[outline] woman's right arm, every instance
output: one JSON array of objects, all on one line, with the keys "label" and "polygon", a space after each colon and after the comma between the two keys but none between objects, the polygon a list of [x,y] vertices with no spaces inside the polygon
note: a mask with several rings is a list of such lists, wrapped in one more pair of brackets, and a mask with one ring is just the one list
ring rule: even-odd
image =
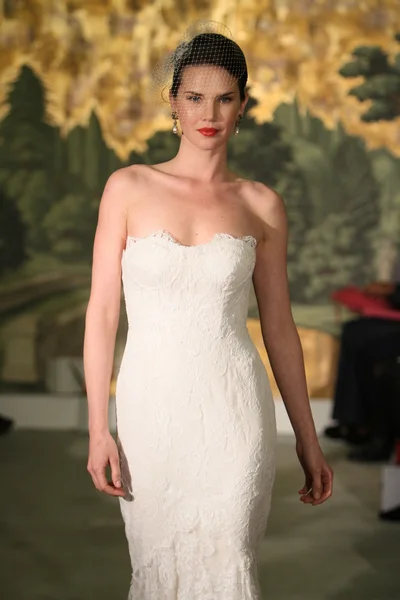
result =
[{"label": "woman's right arm", "polygon": [[[91,289],[86,314],[84,342],[84,367],[88,406],[88,422],[90,438],[88,468],[96,488],[112,495],[123,495],[120,486],[119,460],[116,445],[109,431],[108,418],[108,408],[110,384],[112,373],[116,335],[119,318],[121,294],[121,260],[127,233],[127,176],[124,169],[111,175],[105,187],[100,204],[97,228],[94,241]],[[108,464],[111,466],[113,486],[106,481],[105,470]]]}]

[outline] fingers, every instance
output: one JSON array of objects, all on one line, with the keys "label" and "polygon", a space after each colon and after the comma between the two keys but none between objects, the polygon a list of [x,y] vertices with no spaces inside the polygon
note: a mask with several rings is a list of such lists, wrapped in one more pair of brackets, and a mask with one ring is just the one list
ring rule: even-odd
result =
[{"label": "fingers", "polygon": [[107,481],[104,470],[96,472],[96,475],[99,486],[100,491],[109,495],[114,496],[122,496],[124,495],[123,491],[119,488],[114,487],[113,481],[109,482]]},{"label": "fingers", "polygon": [[121,487],[115,487],[113,482],[108,482],[105,475],[105,468],[96,467],[98,468],[89,466],[88,470],[92,478],[94,484],[97,490],[112,496],[124,496],[124,493]]},{"label": "fingers", "polygon": [[303,503],[308,504],[312,503],[314,501],[312,493],[312,489],[311,484],[310,486],[306,486],[306,488],[304,492],[300,497],[300,499]]},{"label": "fingers", "polygon": [[304,503],[310,503],[312,500],[312,478],[307,475],[305,480],[305,484],[298,492],[300,495],[300,500]]},{"label": "fingers", "polygon": [[109,495],[114,496],[124,496],[124,493],[121,488],[115,487],[113,481],[107,481],[104,470],[95,473],[97,482],[96,488],[100,491]]},{"label": "fingers", "polygon": [[314,505],[321,504],[331,497],[333,489],[333,471],[327,464],[323,470],[321,474],[321,483],[322,489],[321,493],[320,498],[315,500]]},{"label": "fingers", "polygon": [[305,483],[303,487],[299,490],[298,491],[299,494],[305,494],[309,491],[312,486],[312,481],[311,477],[307,476],[306,475]]},{"label": "fingers", "polygon": [[323,487],[321,477],[321,471],[317,471],[317,472],[313,474],[312,489],[312,496],[315,501],[321,500],[320,499],[323,491]]},{"label": "fingers", "polygon": [[300,499],[306,504],[311,504],[314,506],[324,503],[332,494],[333,484],[333,472],[327,464],[321,472],[317,472],[314,476],[312,482],[312,488],[308,494],[303,495]]},{"label": "fingers", "polygon": [[319,505],[326,501],[332,494],[333,486],[333,471],[327,464],[323,466],[322,470],[314,473],[312,478],[307,476],[305,484],[298,492],[300,495],[300,500],[305,504]]},{"label": "fingers", "polygon": [[120,488],[115,488],[113,482],[107,482],[106,485],[101,491],[109,495],[117,497],[122,497],[125,495],[123,490]]},{"label": "fingers", "polygon": [[113,484],[115,488],[121,488],[121,481],[120,466],[118,456],[117,457],[113,457],[110,461],[112,480]]}]

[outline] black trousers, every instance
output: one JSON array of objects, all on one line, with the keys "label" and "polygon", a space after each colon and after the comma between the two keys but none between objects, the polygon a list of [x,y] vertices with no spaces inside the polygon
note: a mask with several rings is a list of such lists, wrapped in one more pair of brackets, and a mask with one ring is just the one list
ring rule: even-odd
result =
[{"label": "black trousers", "polygon": [[343,425],[352,425],[372,427],[376,416],[376,411],[380,393],[380,367],[400,354],[400,321],[376,318],[361,317],[344,324],[341,337],[341,343],[334,397],[333,418]]}]

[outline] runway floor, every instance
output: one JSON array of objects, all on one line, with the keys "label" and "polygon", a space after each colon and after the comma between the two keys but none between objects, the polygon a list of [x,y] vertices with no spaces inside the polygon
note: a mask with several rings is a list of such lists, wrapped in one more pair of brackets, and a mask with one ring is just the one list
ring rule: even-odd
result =
[{"label": "runway floor", "polygon": [[[16,431],[0,439],[0,597],[4,600],[126,600],[130,576],[130,563],[117,501],[100,494],[93,488],[86,469],[87,437],[83,434],[64,432]],[[322,443],[335,472],[335,491],[332,500],[321,507],[303,506],[298,500],[297,492],[303,482],[291,437],[282,437],[279,442],[278,469],[268,532],[260,552],[263,598],[273,600],[395,600],[400,598],[400,523],[383,523],[377,517],[380,489],[380,466],[350,464],[344,457],[344,448],[336,443]]]}]

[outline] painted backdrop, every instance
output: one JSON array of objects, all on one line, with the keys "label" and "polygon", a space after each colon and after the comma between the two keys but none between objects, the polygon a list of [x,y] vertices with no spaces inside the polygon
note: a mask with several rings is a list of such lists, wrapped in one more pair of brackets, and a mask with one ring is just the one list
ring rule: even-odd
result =
[{"label": "painted backdrop", "polygon": [[[81,383],[79,359],[81,355],[85,310],[89,291],[91,252],[100,196],[109,174],[125,164],[167,161],[177,150],[178,140],[172,133],[169,107],[149,101],[149,75],[156,60],[177,43],[186,26],[197,18],[212,18],[227,24],[249,60],[251,100],[239,134],[230,141],[229,156],[231,167],[241,175],[263,181],[281,193],[286,203],[290,229],[288,268],[295,320],[299,326],[335,335],[340,329],[330,298],[331,292],[346,283],[363,284],[376,279],[389,280],[400,239],[400,12],[394,1],[322,2],[271,0],[246,3],[246,9],[220,1],[166,2],[93,1],[9,2],[0,3],[0,343],[0,384],[3,389],[39,390],[54,387],[54,359],[68,357],[74,378]],[[126,323],[122,312],[116,360],[123,347]],[[258,320],[253,297],[248,318]]]}]

